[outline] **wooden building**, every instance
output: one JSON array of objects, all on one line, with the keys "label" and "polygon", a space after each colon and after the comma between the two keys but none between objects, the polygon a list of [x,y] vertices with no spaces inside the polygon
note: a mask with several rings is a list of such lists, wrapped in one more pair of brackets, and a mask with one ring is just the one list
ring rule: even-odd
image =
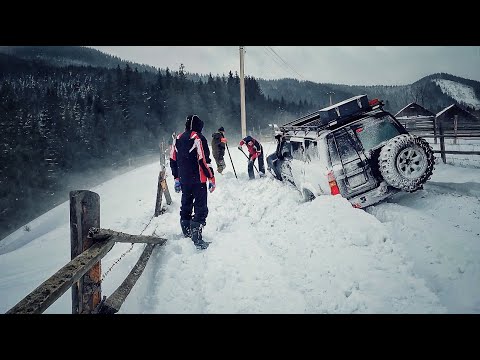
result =
[{"label": "wooden building", "polygon": [[435,119],[436,117],[434,113],[417,104],[413,102],[403,108],[394,115],[400,123],[408,130],[419,131],[423,131],[431,133],[434,128],[435,124]]},{"label": "wooden building", "polygon": [[475,116],[469,112],[465,110],[456,104],[452,104],[436,114],[436,118],[437,128],[442,127],[444,131],[448,132],[452,132],[460,134],[480,133],[480,120]]}]

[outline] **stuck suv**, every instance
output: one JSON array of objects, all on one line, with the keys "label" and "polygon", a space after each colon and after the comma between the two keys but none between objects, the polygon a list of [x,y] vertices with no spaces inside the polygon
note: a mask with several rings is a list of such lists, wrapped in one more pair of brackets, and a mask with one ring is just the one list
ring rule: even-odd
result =
[{"label": "stuck suv", "polygon": [[275,136],[277,143],[276,151],[267,157],[268,170],[278,179],[292,183],[309,200],[323,194],[339,194],[349,200],[355,208],[364,208],[383,200],[399,191],[413,192],[422,188],[423,184],[430,178],[434,169],[434,155],[431,147],[425,140],[411,134],[397,121],[393,115],[383,109],[383,103],[377,99],[369,101],[366,95],[359,95],[315,112],[290,122],[277,128]]}]

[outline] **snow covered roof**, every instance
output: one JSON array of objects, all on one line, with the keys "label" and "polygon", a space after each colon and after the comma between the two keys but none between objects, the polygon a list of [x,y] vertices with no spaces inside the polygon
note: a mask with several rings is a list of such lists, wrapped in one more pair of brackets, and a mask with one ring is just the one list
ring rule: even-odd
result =
[{"label": "snow covered roof", "polygon": [[438,117],[442,115],[448,110],[452,108],[455,104],[453,104],[449,106],[442,110],[436,114],[436,117]]},{"label": "snow covered roof", "polygon": [[452,104],[439,112],[439,113],[436,114],[436,118],[439,119],[441,118],[446,119],[451,116],[458,115],[462,118],[466,120],[475,121],[480,121],[478,118],[469,112],[463,109],[459,106],[456,104]]},{"label": "snow covered roof", "polygon": [[395,115],[395,117],[400,118],[398,117],[405,118],[414,118],[423,117],[432,118],[436,115],[432,112],[417,104],[413,102],[403,108],[398,112]]}]

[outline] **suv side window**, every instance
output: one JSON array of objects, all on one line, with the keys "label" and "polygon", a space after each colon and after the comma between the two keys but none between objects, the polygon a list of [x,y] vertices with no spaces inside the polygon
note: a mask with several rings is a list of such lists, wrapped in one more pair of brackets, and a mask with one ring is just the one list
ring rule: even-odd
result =
[{"label": "suv side window", "polygon": [[304,158],[304,149],[303,142],[293,141],[291,141],[292,155],[293,159],[302,160],[303,162]]},{"label": "suv side window", "polygon": [[283,139],[280,145],[280,156],[278,157],[285,158],[290,158],[292,157],[291,152],[292,152],[290,142]]},{"label": "suv side window", "polygon": [[349,162],[354,159],[358,158],[358,154],[356,150],[356,146],[349,133],[343,129],[335,134],[335,139],[337,144],[338,152],[340,156],[343,163]]},{"label": "suv side window", "polygon": [[315,141],[309,140],[305,140],[305,161],[309,162],[313,159],[319,158],[318,157],[318,153],[317,144]]},{"label": "suv side window", "polygon": [[333,133],[332,133],[327,136],[328,152],[329,156],[330,154],[330,160],[332,164],[333,165],[337,164],[341,161],[340,160],[337,150],[336,143],[335,144]]}]

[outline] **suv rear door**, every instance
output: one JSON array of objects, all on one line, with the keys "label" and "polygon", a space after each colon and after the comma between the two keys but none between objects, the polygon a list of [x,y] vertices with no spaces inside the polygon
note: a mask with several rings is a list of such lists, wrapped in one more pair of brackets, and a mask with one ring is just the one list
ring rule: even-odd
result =
[{"label": "suv rear door", "polygon": [[357,138],[350,126],[345,126],[333,132],[327,136],[328,147],[332,165],[337,183],[340,188],[341,194],[348,199],[372,189],[378,186],[378,182],[372,174],[372,170],[362,147],[359,143]]}]

